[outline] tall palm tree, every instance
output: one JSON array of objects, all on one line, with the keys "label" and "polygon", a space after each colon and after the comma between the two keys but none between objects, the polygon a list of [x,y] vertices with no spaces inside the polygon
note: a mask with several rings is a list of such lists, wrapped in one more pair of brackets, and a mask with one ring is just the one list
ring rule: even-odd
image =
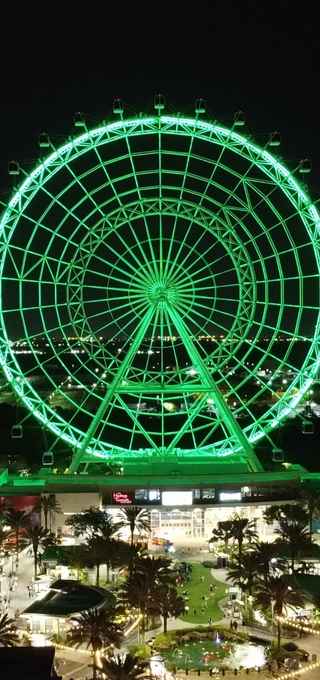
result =
[{"label": "tall palm tree", "polygon": [[13,647],[18,643],[19,639],[16,631],[17,631],[14,620],[9,618],[8,614],[0,614],[0,646],[7,647]]},{"label": "tall palm tree", "polygon": [[233,526],[231,520],[227,520],[218,522],[218,526],[212,532],[212,536],[209,540],[210,544],[220,540],[224,540],[225,550],[228,550],[229,541],[232,536],[232,530]]},{"label": "tall palm tree", "polygon": [[72,527],[76,536],[84,535],[88,536],[101,535],[108,537],[114,536],[119,527],[116,524],[110,514],[95,507],[91,507],[79,513],[74,514],[66,520],[66,524]]},{"label": "tall palm tree", "polygon": [[271,525],[275,522],[286,521],[289,523],[298,523],[304,526],[306,525],[308,520],[308,516],[307,512],[304,507],[300,504],[291,504],[287,504],[268,506],[263,513],[264,519],[267,524]]},{"label": "tall palm tree", "polygon": [[291,570],[293,574],[295,570],[295,562],[300,553],[304,550],[310,548],[309,532],[308,532],[307,528],[301,526],[301,524],[296,522],[290,523],[286,521],[280,521],[278,528],[274,531],[279,537],[279,541],[287,545],[289,553]]},{"label": "tall palm tree", "polygon": [[163,632],[167,633],[167,622],[169,617],[177,617],[184,613],[185,609],[185,600],[178,592],[174,585],[166,584],[160,584],[155,586],[150,594],[151,600],[149,611],[156,615],[161,615],[163,619]]},{"label": "tall palm tree", "polygon": [[[120,591],[120,603],[125,608],[128,606],[138,610],[141,618],[141,629],[143,638],[146,628],[147,618],[150,612],[150,594],[151,590],[149,584],[145,578],[144,574],[140,572],[135,572],[130,574]],[[140,625],[139,623],[138,634],[138,638],[140,634]]]},{"label": "tall palm tree", "polygon": [[271,577],[270,579],[261,581],[257,587],[255,595],[256,603],[265,608],[271,607],[273,615],[277,617],[277,645],[278,651],[280,650],[281,640],[281,623],[278,617],[282,616],[284,611],[287,607],[302,606],[304,602],[302,594],[291,585],[287,578],[283,577]]},{"label": "tall palm tree", "polygon": [[[257,576],[267,579],[270,577],[270,567],[272,560],[276,557],[277,551],[276,544],[262,541],[260,542],[256,542],[253,547],[254,549],[252,553],[254,557],[256,566],[256,570]],[[277,566],[282,569],[286,568],[285,567],[285,561],[277,558]]]},{"label": "tall palm tree", "polygon": [[111,538],[109,539],[98,535],[89,537],[86,542],[87,554],[87,560],[92,562],[92,563],[96,568],[96,585],[99,586],[100,574],[100,569],[101,565],[106,564],[107,566],[107,580],[109,580],[109,573],[110,565],[112,561],[112,557],[115,551],[115,546],[116,542]]},{"label": "tall palm tree", "polygon": [[173,560],[161,557],[148,556],[144,557],[138,557],[135,561],[133,567],[133,576],[138,573],[143,576],[150,591],[155,584],[156,583],[161,583],[173,581],[175,574],[170,568]]},{"label": "tall palm tree", "polygon": [[8,531],[3,529],[3,528],[0,524],[0,550],[5,541],[8,536]]},{"label": "tall palm tree", "polygon": [[232,523],[232,537],[238,546],[238,556],[241,560],[243,549],[243,545],[245,541],[251,542],[257,539],[258,536],[257,533],[254,520],[250,520],[246,518],[242,518],[239,514],[234,514],[231,519]]},{"label": "tall palm tree", "polygon": [[96,678],[96,672],[97,668],[96,661],[96,655],[99,650],[114,646],[119,647],[121,643],[123,635],[122,628],[113,619],[115,613],[114,610],[95,610],[86,611],[78,616],[71,618],[76,627],[71,628],[67,635],[68,642],[73,646],[78,647],[85,643],[87,649],[91,650],[94,662],[94,678]]},{"label": "tall palm tree", "polygon": [[149,661],[143,661],[137,657],[130,654],[130,652],[122,655],[117,655],[101,658],[101,665],[96,669],[110,680],[146,680],[147,678],[151,678],[149,666]]},{"label": "tall palm tree", "polygon": [[243,552],[240,559],[237,555],[228,569],[227,576],[227,580],[228,580],[237,585],[245,592],[249,595],[252,595],[253,588],[257,577],[257,565],[254,552]]},{"label": "tall palm tree", "polygon": [[150,534],[151,528],[151,523],[149,511],[145,508],[141,508],[134,506],[130,506],[128,507],[124,507],[119,510],[118,518],[118,524],[119,528],[129,528],[130,534],[130,545],[133,546],[134,542],[134,536],[136,533],[140,535]]},{"label": "tall palm tree", "polygon": [[123,602],[138,609],[142,618],[142,630],[144,635],[146,628],[148,616],[154,614],[152,604],[153,594],[159,585],[169,584],[174,582],[174,574],[169,568],[172,561],[161,557],[153,557],[147,556],[145,557],[139,557],[134,561],[133,568],[129,573],[129,576],[122,589],[121,596]]},{"label": "tall palm tree", "polygon": [[15,532],[16,549],[16,553],[17,561],[19,556],[20,540],[20,535],[21,529],[25,528],[29,523],[29,513],[11,508],[5,511],[5,517],[6,521],[11,528]]},{"label": "tall palm tree", "polygon": [[48,530],[48,519],[49,517],[50,529],[51,532],[52,520],[52,515],[56,514],[61,513],[61,507],[59,503],[56,499],[55,494],[50,494],[41,496],[39,500],[38,507],[43,512],[44,520],[44,526],[45,530]]},{"label": "tall palm tree", "polygon": [[308,517],[308,521],[310,542],[312,539],[312,527],[313,519],[320,516],[320,492],[319,490],[306,485],[301,488],[301,497],[306,506],[306,510]]},{"label": "tall palm tree", "polygon": [[39,554],[39,549],[42,544],[47,540],[49,535],[49,531],[40,526],[26,525],[26,536],[30,541],[32,545],[33,550],[34,562],[34,577],[37,578],[37,573]]}]

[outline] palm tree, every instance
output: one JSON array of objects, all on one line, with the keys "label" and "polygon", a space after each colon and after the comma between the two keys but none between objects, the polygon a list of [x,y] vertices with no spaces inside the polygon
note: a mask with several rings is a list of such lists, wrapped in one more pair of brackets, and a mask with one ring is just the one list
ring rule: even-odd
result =
[{"label": "palm tree", "polygon": [[301,524],[296,522],[292,523],[285,521],[280,521],[279,526],[276,530],[275,533],[279,535],[279,541],[287,545],[289,553],[291,570],[293,574],[295,570],[295,561],[302,550],[310,548],[309,532],[308,532],[307,528],[302,527]]},{"label": "palm tree", "polygon": [[282,505],[276,505],[267,507],[263,513],[264,519],[267,524],[271,525],[275,522],[286,521],[289,523],[298,523],[304,527],[307,523],[308,519],[308,515],[306,511],[301,504],[284,504]]},{"label": "palm tree", "polygon": [[[262,541],[254,544],[254,550],[252,554],[255,560],[257,577],[258,575],[266,579],[270,578],[270,566],[271,562],[275,557],[277,551],[276,548],[276,544]],[[285,561],[277,559],[277,565],[281,568],[285,566]]]},{"label": "palm tree", "polygon": [[134,506],[127,507],[124,507],[119,510],[118,519],[118,524],[119,528],[129,528],[130,534],[130,545],[133,546],[135,533],[141,535],[150,534],[151,528],[151,524],[150,515],[147,509]]},{"label": "palm tree", "polygon": [[16,630],[17,630],[13,619],[9,618],[8,614],[0,614],[0,646],[7,647],[13,647],[18,643],[19,639]]},{"label": "palm tree", "polygon": [[301,496],[306,506],[306,511],[308,516],[308,520],[310,541],[312,540],[312,527],[313,519],[320,516],[320,490],[316,489],[309,486],[303,486],[301,490]]},{"label": "palm tree", "polygon": [[80,571],[86,567],[92,567],[92,560],[89,555],[87,549],[85,545],[73,545],[68,552],[68,566],[76,570],[77,574],[77,578],[79,581]]},{"label": "palm tree", "polygon": [[85,535],[90,537],[96,535],[108,537],[114,536],[119,527],[115,524],[110,514],[95,507],[91,507],[79,513],[76,513],[66,520],[66,524],[72,527],[76,536]]},{"label": "palm tree", "polygon": [[212,530],[212,536],[208,541],[212,543],[220,540],[224,540],[225,550],[229,549],[228,548],[229,541],[232,536],[232,522],[233,521],[229,520],[218,522],[218,527]]},{"label": "palm tree", "polygon": [[0,549],[5,542],[8,535],[8,531],[3,529],[1,525],[0,526]]},{"label": "palm tree", "polygon": [[97,535],[89,537],[85,544],[87,549],[86,554],[87,562],[91,562],[96,568],[96,584],[98,587],[100,580],[100,569],[101,565],[106,564],[107,566],[107,580],[109,580],[109,571],[111,559],[111,553],[113,546],[114,541],[106,539],[104,537]]},{"label": "palm tree", "polygon": [[6,521],[15,533],[16,549],[16,555],[17,561],[19,556],[20,540],[20,535],[21,529],[26,527],[29,522],[29,514],[23,511],[17,510],[10,508],[5,511],[5,517]]},{"label": "palm tree", "polygon": [[44,526],[45,530],[48,530],[48,518],[49,516],[50,528],[51,532],[52,519],[52,515],[55,514],[61,513],[61,507],[56,499],[55,494],[50,494],[48,495],[44,495],[40,497],[38,505],[39,510],[43,510],[44,522]]},{"label": "palm tree", "polygon": [[128,653],[121,655],[117,655],[101,658],[101,665],[95,669],[111,680],[144,680],[151,677],[149,667],[149,662],[140,660],[139,658]]},{"label": "palm tree", "polygon": [[169,617],[173,617],[176,618],[185,612],[185,601],[183,597],[179,595],[177,590],[174,585],[166,584],[160,584],[154,588],[150,594],[151,598],[150,608],[149,611],[154,614],[163,616],[163,632],[167,633],[167,622]]},{"label": "palm tree", "polygon": [[[150,606],[150,594],[151,590],[147,581],[143,573],[139,572],[135,572],[130,574],[128,578],[121,588],[120,595],[120,602],[124,609],[128,606],[138,610],[141,618],[142,623],[141,628],[143,637],[146,629],[146,623]],[[138,638],[140,634],[140,626],[139,624],[138,633]]]},{"label": "palm tree", "polygon": [[173,582],[175,574],[170,568],[172,561],[162,557],[152,557],[148,556],[146,557],[138,557],[135,561],[133,567],[133,577],[138,573],[143,576],[150,591],[156,583]]},{"label": "palm tree", "polygon": [[243,548],[243,544],[246,540],[250,542],[257,539],[258,536],[255,528],[255,524],[254,520],[250,520],[246,518],[242,518],[240,515],[236,514],[231,518],[232,524],[232,536],[234,540],[238,545],[238,556],[241,560]]},{"label": "palm tree", "polygon": [[38,577],[37,576],[38,558],[38,554],[40,546],[47,540],[49,535],[49,531],[40,526],[34,526],[30,525],[26,527],[26,536],[30,541],[32,545],[33,550],[34,562],[34,578]]},{"label": "palm tree", "polygon": [[285,577],[272,577],[267,581],[261,581],[259,584],[255,595],[256,603],[266,608],[270,606],[272,609],[272,614],[277,617],[277,645],[278,651],[280,650],[281,638],[281,623],[279,619],[283,614],[283,612],[287,607],[302,606],[304,602],[302,594],[293,587]]},{"label": "palm tree", "polygon": [[71,619],[74,623],[75,627],[71,628],[67,635],[67,640],[72,646],[79,647],[84,643],[87,649],[91,650],[94,662],[94,673],[93,677],[96,678],[96,654],[99,650],[114,646],[118,647],[121,643],[123,635],[122,629],[113,619],[115,612],[113,609],[105,610],[95,610],[86,611]]},{"label": "palm tree", "polygon": [[174,574],[169,568],[172,561],[161,557],[148,557],[139,557],[134,561],[133,568],[130,572],[127,580],[122,589],[121,593],[122,601],[138,609],[142,618],[142,631],[145,632],[148,616],[154,613],[152,602],[153,594],[159,585],[173,584],[174,578]]},{"label": "palm tree", "polygon": [[241,557],[236,556],[228,570],[227,575],[227,579],[233,583],[240,586],[242,590],[252,596],[252,592],[257,576],[257,565],[254,552],[244,552]]}]

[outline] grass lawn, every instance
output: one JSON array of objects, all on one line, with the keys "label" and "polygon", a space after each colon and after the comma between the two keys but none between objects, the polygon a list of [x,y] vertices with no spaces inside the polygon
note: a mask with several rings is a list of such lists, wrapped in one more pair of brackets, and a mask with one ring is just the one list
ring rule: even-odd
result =
[{"label": "grass lawn", "polygon": [[[219,601],[225,597],[226,589],[225,584],[215,579],[211,574],[211,570],[198,563],[192,563],[192,567],[191,580],[186,582],[179,588],[179,592],[187,591],[187,596],[186,603],[189,607],[189,611],[179,618],[191,623],[201,623],[208,624],[210,616],[213,621],[217,621],[223,618],[223,613],[219,606]],[[212,584],[216,586],[213,592],[210,592],[210,585]],[[202,600],[203,596],[207,597],[206,601]]]}]

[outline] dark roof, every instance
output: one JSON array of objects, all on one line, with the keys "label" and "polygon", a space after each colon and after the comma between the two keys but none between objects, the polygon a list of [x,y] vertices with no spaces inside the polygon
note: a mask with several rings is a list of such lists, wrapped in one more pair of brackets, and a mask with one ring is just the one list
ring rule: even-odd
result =
[{"label": "dark roof", "polygon": [[98,607],[106,603],[106,605],[113,605],[115,600],[114,595],[109,591],[99,587],[82,585],[79,581],[65,580],[57,580],[52,585],[48,593],[42,599],[36,600],[25,609],[23,614],[41,614],[49,616],[70,616],[92,608]]},{"label": "dark roof", "polygon": [[0,666],[1,678],[8,680],[51,680],[59,678],[54,669],[54,662],[55,648],[51,647],[24,647],[4,648],[0,647]]}]

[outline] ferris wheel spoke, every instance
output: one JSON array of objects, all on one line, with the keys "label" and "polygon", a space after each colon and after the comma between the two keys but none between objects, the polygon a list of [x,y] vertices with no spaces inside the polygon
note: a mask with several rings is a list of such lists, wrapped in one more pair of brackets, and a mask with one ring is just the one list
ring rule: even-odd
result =
[{"label": "ferris wheel spoke", "polygon": [[[183,259],[180,263],[179,258],[186,244],[192,229],[192,222],[190,222],[181,240],[178,248],[174,258],[168,270],[168,277],[171,277],[175,271],[176,266],[179,264],[180,267],[183,267],[184,261]],[[196,249],[201,241],[203,237],[202,232],[194,244],[194,248]],[[187,268],[185,271],[187,272]]]},{"label": "ferris wheel spoke", "polygon": [[[76,221],[78,225],[85,228],[89,234],[89,238],[92,233],[85,223],[81,221],[77,214],[71,209],[70,209],[61,201],[56,197],[53,196],[51,192],[42,185],[41,188],[46,194],[64,210],[65,210],[66,214]],[[103,264],[108,266],[112,266],[112,263],[108,260],[100,256],[96,253],[94,253],[94,257]],[[79,251],[83,252],[92,256],[92,252],[85,247],[81,241],[77,246]],[[123,255],[123,261],[132,271],[136,273],[134,265],[127,261]],[[117,256],[118,254],[112,247],[109,243],[108,249],[112,252]],[[127,274],[124,268],[121,272],[126,276]],[[106,222],[108,221],[104,214],[103,215]]]},{"label": "ferris wheel spoke", "polygon": [[[135,243],[137,246],[143,261],[149,274],[154,275],[154,273],[150,265],[150,262],[144,250],[136,232],[133,228],[130,221],[128,224]],[[132,264],[132,267],[135,272],[135,277],[143,283],[145,279],[143,275],[137,270],[141,265],[141,259],[134,253],[134,249],[130,248],[129,252],[132,258],[136,264]],[[128,250],[128,244],[125,240],[121,235],[119,229],[114,233],[126,250]],[[114,254],[116,254],[116,250],[113,250]]]},{"label": "ferris wheel spoke", "polygon": [[[114,339],[120,335],[126,328],[132,325],[132,310],[131,306],[128,310],[117,316],[116,320],[112,317],[108,323],[104,322],[102,325],[95,329],[95,333],[98,334],[102,332],[102,331],[107,332],[108,328],[114,328],[114,326],[118,326],[118,332],[112,334]],[[79,316],[79,320],[77,320],[77,323],[82,322],[87,326],[90,319],[95,319],[106,314],[105,311],[98,314],[87,315]],[[147,307],[144,301],[143,303],[137,303],[136,307],[136,311],[143,313]],[[124,321],[130,314],[130,317],[126,324],[123,323]],[[121,327],[119,327],[120,321],[121,323]]]},{"label": "ferris wheel spoke", "polygon": [[[148,258],[144,252],[141,253],[147,265],[150,276],[157,275],[156,258],[153,245],[153,240],[152,240],[147,218],[144,213],[143,206],[142,210],[143,221],[146,233],[148,246],[150,251],[150,258]],[[130,139],[126,134],[125,139],[128,152],[133,176],[135,185],[138,195],[139,200],[141,207],[143,205],[141,190],[131,148]],[[130,229],[137,244],[140,251],[140,242],[137,236],[135,229],[134,230],[130,221],[129,223]]]},{"label": "ferris wheel spoke", "polygon": [[[248,320],[244,325],[243,334],[240,334],[240,327],[238,323],[239,331],[237,333],[235,323],[230,329],[215,318],[213,323],[215,327],[224,333],[228,337],[232,330],[232,337],[239,341],[244,341],[246,336],[248,332]],[[208,322],[208,316],[194,309],[192,314],[204,322],[204,326],[201,327],[201,332],[206,336],[206,326]],[[194,325],[195,319],[190,314],[188,309],[186,307],[183,311],[184,316]]]},{"label": "ferris wheel spoke", "polygon": [[[191,272],[189,271],[196,268],[197,275],[204,271],[208,270],[208,254],[215,250],[218,240],[206,248],[206,262],[201,266],[197,268],[197,263],[203,261],[203,256],[199,255],[185,268],[186,273]],[[225,261],[226,257],[232,258],[232,250],[228,243],[228,236],[232,234],[233,239],[235,236],[228,228],[224,234],[223,241],[223,245],[225,252],[221,255],[210,261],[210,265],[211,269],[216,267],[217,264],[222,261]],[[238,248],[243,246],[238,241],[233,245]],[[187,260],[189,258],[190,254],[189,254],[183,263],[184,267]]]},{"label": "ferris wheel spoke", "polygon": [[[217,158],[214,162],[212,170],[209,177],[208,177],[206,185],[198,202],[198,204],[193,220],[192,224],[193,224],[203,204],[204,199],[207,197],[207,194],[210,187],[214,178],[216,172],[220,165],[227,146],[227,144],[221,145],[221,149]],[[230,131],[229,137],[231,137],[233,129],[232,127]],[[227,138],[227,142],[228,140],[230,138]]]},{"label": "ferris wheel spoke", "polygon": [[[118,203],[120,208],[124,211],[126,210],[125,206],[123,203],[108,171],[105,164],[102,160],[100,153],[95,145],[95,153],[99,161],[101,167]],[[133,159],[130,142],[128,137],[126,134],[125,139],[128,152],[133,175],[140,202],[142,199],[141,192]],[[145,216],[143,216],[149,246],[151,254],[151,261],[155,263],[155,259],[153,250],[152,241]],[[127,222],[130,228],[131,233],[135,239],[139,249],[140,249],[140,243],[133,228],[130,220],[128,218]],[[148,269],[152,274],[152,270],[150,266],[149,260],[142,251],[141,254],[145,260]]]},{"label": "ferris wheel spoke", "polygon": [[175,241],[175,237],[179,215],[179,211],[181,207],[185,185],[187,180],[190,161],[195,136],[191,135],[188,151],[186,158],[183,176],[179,193],[177,214],[176,213],[170,239],[166,260],[164,272],[164,277],[169,275],[168,269],[169,269],[173,245]]}]

